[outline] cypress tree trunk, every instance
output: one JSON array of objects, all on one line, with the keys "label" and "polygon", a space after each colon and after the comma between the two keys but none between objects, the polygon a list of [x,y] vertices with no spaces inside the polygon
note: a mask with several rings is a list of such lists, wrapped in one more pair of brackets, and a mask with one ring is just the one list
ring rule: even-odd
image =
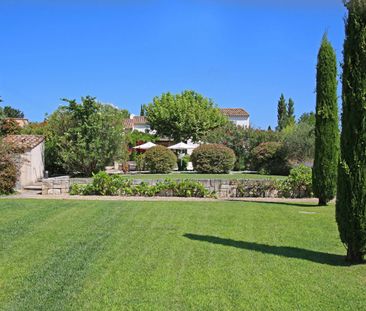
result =
[{"label": "cypress tree trunk", "polygon": [[316,197],[319,198],[319,205],[325,205],[334,198],[337,185],[337,170],[339,158],[339,137],[338,118],[337,95],[337,62],[335,52],[325,34],[318,55],[316,97],[316,113],[315,136],[315,153],[313,171],[313,190]]},{"label": "cypress tree trunk", "polygon": [[336,210],[336,218],[342,242],[347,246],[347,260],[353,263],[361,263],[366,252],[366,4],[365,0],[352,0],[345,3],[348,10],[348,17],[346,23],[346,39],[344,45],[343,84],[343,106],[342,123],[341,146],[341,160],[338,173],[338,186]]}]

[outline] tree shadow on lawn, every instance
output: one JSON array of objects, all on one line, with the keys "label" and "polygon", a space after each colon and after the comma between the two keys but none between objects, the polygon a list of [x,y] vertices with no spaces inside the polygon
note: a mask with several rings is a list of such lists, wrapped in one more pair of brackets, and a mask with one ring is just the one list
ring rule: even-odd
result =
[{"label": "tree shadow on lawn", "polygon": [[276,205],[286,205],[290,206],[307,207],[316,207],[323,208],[330,207],[328,206],[319,206],[318,204],[310,203],[302,203],[297,201],[293,202],[288,202],[290,201],[285,202],[275,201],[256,201],[241,199],[243,200],[227,200],[229,201],[236,202],[240,202],[251,203],[255,205],[261,205],[265,204]]},{"label": "tree shadow on lawn", "polygon": [[182,236],[192,240],[200,241],[243,249],[259,252],[266,254],[270,254],[289,258],[293,258],[307,260],[312,262],[334,266],[350,266],[345,260],[345,256],[309,250],[300,248],[283,246],[274,246],[252,242],[239,241],[212,236],[187,233]]}]

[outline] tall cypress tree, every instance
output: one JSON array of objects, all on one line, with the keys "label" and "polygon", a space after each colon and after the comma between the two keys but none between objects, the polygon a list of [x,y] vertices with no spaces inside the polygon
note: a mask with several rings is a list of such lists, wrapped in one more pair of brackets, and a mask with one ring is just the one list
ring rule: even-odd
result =
[{"label": "tall cypress tree", "polygon": [[339,167],[336,212],[336,217],[341,239],[347,248],[347,260],[353,263],[361,263],[366,252],[366,96],[366,0],[352,0],[345,3],[348,10],[348,15],[345,28],[346,34],[344,49],[343,76],[342,80],[343,86],[343,104],[341,146],[341,159]]},{"label": "tall cypress tree", "polygon": [[287,115],[286,126],[290,126],[295,124],[295,122],[294,105],[295,105],[293,100],[294,99],[290,98],[288,104],[287,111]]},{"label": "tall cypress tree", "polygon": [[281,96],[278,102],[277,115],[278,120],[277,124],[277,130],[279,131],[283,130],[286,126],[287,120],[287,106],[285,98],[283,94],[281,94]]},{"label": "tall cypress tree", "polygon": [[337,94],[337,64],[336,55],[334,50],[326,35],[324,35],[318,55],[316,97],[316,107],[315,142],[315,154],[313,170],[313,188],[315,196],[319,199],[319,205],[326,205],[335,195],[337,183],[337,169],[339,157],[339,138],[338,117]]}]

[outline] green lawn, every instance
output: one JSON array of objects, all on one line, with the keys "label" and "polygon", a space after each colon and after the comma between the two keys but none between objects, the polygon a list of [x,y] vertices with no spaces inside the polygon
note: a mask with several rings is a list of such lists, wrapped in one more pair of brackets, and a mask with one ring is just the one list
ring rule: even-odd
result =
[{"label": "green lawn", "polygon": [[302,205],[230,202],[165,202],[0,200],[0,309],[5,310],[340,310],[365,310],[366,292],[366,266],[345,266],[343,259],[344,249],[339,240],[334,217],[334,207],[320,208]]},{"label": "green lawn", "polygon": [[244,174],[240,173],[228,174],[209,174],[187,173],[171,173],[169,174],[138,174],[126,175],[126,177],[137,179],[167,179],[165,178],[174,179],[224,179],[229,180],[234,179],[232,180],[243,179],[282,179],[286,177],[282,176],[267,175],[253,174]]}]

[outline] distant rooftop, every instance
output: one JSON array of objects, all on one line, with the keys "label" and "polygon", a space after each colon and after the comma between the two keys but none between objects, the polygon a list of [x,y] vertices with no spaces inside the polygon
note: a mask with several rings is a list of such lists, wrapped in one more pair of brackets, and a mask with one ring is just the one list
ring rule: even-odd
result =
[{"label": "distant rooftop", "polygon": [[44,137],[40,135],[7,135],[3,140],[5,143],[11,145],[11,147],[15,150],[29,150],[34,148],[44,141]]},{"label": "distant rooftop", "polygon": [[249,113],[242,108],[223,108],[219,110],[225,115],[231,117],[238,116],[249,117]]}]

